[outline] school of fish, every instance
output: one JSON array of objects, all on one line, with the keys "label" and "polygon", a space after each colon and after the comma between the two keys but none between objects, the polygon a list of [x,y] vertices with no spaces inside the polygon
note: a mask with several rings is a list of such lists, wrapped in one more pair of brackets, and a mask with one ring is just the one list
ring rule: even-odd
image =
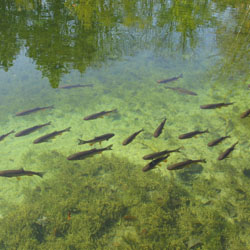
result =
[{"label": "school of fish", "polygon": [[[146,172],[153,169],[158,166],[163,162],[166,162],[171,153],[181,153],[181,147],[171,150],[167,149],[149,154],[142,157],[143,160],[152,160],[142,168],[142,172]],[[88,150],[77,152],[67,157],[67,160],[82,160],[112,149],[113,144],[102,148],[93,148]],[[0,177],[15,177],[20,178],[20,176],[31,176],[36,175],[43,178],[44,172],[39,172],[24,170],[22,167],[15,170],[4,170],[0,171]],[[78,145],[87,144],[91,146],[97,143],[101,144],[103,141],[107,141],[114,137],[115,133],[106,133],[108,134],[99,135],[91,139],[78,139]],[[166,170],[180,170],[196,163],[206,163],[206,159],[187,159],[167,166]],[[51,132],[38,138],[33,141],[34,144],[43,143],[48,141],[65,132],[69,132],[71,128],[69,127],[64,129]],[[14,137],[19,137],[28,135],[44,127],[51,125],[50,121],[45,123],[36,125],[22,130],[16,133]],[[111,115],[118,112],[117,108],[112,110],[102,111],[84,117],[83,120],[87,121],[102,118],[107,115]],[[189,139],[205,133],[212,133],[207,129],[203,130],[198,130],[192,131],[179,135],[178,139]],[[33,108],[16,113],[16,116],[20,116],[29,115],[36,112],[44,110],[53,109],[54,105],[49,106]],[[200,109],[213,109],[231,106],[235,102],[229,102],[227,103],[216,103],[200,105]],[[218,155],[217,160],[221,161],[229,156],[239,142],[237,141]],[[142,128],[128,136],[121,144],[126,146],[134,141],[138,135],[142,133],[145,130]],[[170,86],[164,88],[178,92],[177,93],[189,95],[193,96],[197,96],[197,93],[189,90],[178,87],[168,87]],[[157,138],[161,135],[168,118],[164,118],[162,122],[158,125],[152,135],[153,137]],[[221,143],[226,139],[230,138],[230,135],[226,135],[215,139],[207,144],[208,147],[213,147]],[[178,76],[156,81],[160,84],[170,83],[184,77],[182,73]],[[78,88],[93,87],[93,84],[84,85],[78,84],[76,85],[65,85],[58,88],[61,89],[67,89]],[[12,130],[0,136],[0,141],[3,141],[8,136],[16,132]],[[242,119],[250,116],[250,108],[238,116]]]}]

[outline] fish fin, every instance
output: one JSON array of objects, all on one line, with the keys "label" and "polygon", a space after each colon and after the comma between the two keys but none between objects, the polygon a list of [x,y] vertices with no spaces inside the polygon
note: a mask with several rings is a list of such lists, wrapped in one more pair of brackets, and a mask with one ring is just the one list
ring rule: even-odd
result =
[{"label": "fish fin", "polygon": [[37,173],[39,177],[43,178],[43,175],[46,173],[44,172],[39,172]]},{"label": "fish fin", "polygon": [[22,177],[18,176],[16,177],[19,182],[21,179],[21,178]]},{"label": "fish fin", "polygon": [[93,143],[88,144],[91,146],[92,146],[95,144]]},{"label": "fish fin", "polygon": [[[104,116],[99,117],[102,118],[104,118]],[[107,115],[108,115],[108,114],[107,113]]]},{"label": "fish fin", "polygon": [[161,166],[161,163],[159,163],[158,166]]},{"label": "fish fin", "polygon": [[196,135],[193,137],[198,138],[198,136]]},{"label": "fish fin", "polygon": [[98,154],[102,154],[102,152],[98,152]]},{"label": "fish fin", "polygon": [[72,212],[68,211],[67,220],[70,220],[71,218],[71,213]]},{"label": "fish fin", "polygon": [[167,162],[167,159],[166,159],[162,162]]},{"label": "fish fin", "polygon": [[103,143],[100,141],[99,144],[100,145]]}]

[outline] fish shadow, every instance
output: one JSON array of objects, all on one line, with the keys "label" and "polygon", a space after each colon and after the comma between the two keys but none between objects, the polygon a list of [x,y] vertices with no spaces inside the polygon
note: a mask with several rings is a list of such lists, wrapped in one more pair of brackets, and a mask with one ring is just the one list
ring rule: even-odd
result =
[{"label": "fish shadow", "polygon": [[178,177],[184,182],[188,182],[189,185],[193,184],[189,182],[197,178],[199,174],[201,174],[203,170],[203,166],[200,164],[192,164],[192,166],[188,167],[185,169],[183,170],[185,171],[178,172]]}]

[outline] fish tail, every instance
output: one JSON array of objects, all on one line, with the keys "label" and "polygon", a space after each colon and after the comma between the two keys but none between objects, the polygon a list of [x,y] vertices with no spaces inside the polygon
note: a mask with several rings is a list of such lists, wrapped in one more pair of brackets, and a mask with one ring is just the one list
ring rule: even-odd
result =
[{"label": "fish tail", "polygon": [[179,78],[183,78],[183,74],[182,72],[179,76]]},{"label": "fish tail", "polygon": [[112,144],[108,146],[104,149],[108,150],[112,150],[112,148],[113,144]]},{"label": "fish tail", "polygon": [[54,106],[55,105],[51,105],[46,108],[52,108],[53,110]]},{"label": "fish tail", "polygon": [[205,163],[206,163],[206,159],[202,159],[202,160],[199,161]]},{"label": "fish tail", "polygon": [[15,133],[15,130],[13,130],[8,133],[12,134],[10,133]]},{"label": "fish tail", "polygon": [[45,172],[38,172],[37,175],[41,177],[42,178],[43,178],[43,174],[44,176]]},{"label": "fish tail", "polygon": [[44,125],[51,125],[51,121],[49,121],[49,122]]},{"label": "fish tail", "polygon": [[86,141],[79,139],[78,140],[78,145],[81,145],[87,143]]},{"label": "fish tail", "polygon": [[177,152],[181,152],[179,151],[185,147],[183,146],[181,147],[180,147],[173,151]]},{"label": "fish tail", "polygon": [[209,130],[207,129],[203,132],[205,133],[209,133]]},{"label": "fish tail", "polygon": [[65,131],[70,131],[71,127],[69,127],[64,130]]}]

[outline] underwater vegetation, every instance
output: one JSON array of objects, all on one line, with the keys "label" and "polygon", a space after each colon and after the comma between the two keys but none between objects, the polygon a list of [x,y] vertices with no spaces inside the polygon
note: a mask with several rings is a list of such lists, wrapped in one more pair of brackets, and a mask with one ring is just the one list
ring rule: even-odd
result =
[{"label": "underwater vegetation", "polygon": [[33,189],[23,189],[25,196],[24,202],[14,206],[7,204],[8,209],[0,220],[0,249],[89,249],[197,249],[229,249],[242,250],[249,249],[250,219],[250,192],[248,187],[250,183],[249,175],[243,174],[244,185],[238,181],[236,169],[228,168],[227,178],[219,181],[212,176],[203,176],[201,166],[195,165],[189,168],[163,176],[157,170],[142,173],[141,167],[129,162],[124,158],[102,156],[88,159],[76,163],[67,161],[64,156],[55,151],[50,153],[44,153],[32,157],[37,157],[46,165],[46,169],[53,169],[53,174],[50,178],[46,178]]}]

